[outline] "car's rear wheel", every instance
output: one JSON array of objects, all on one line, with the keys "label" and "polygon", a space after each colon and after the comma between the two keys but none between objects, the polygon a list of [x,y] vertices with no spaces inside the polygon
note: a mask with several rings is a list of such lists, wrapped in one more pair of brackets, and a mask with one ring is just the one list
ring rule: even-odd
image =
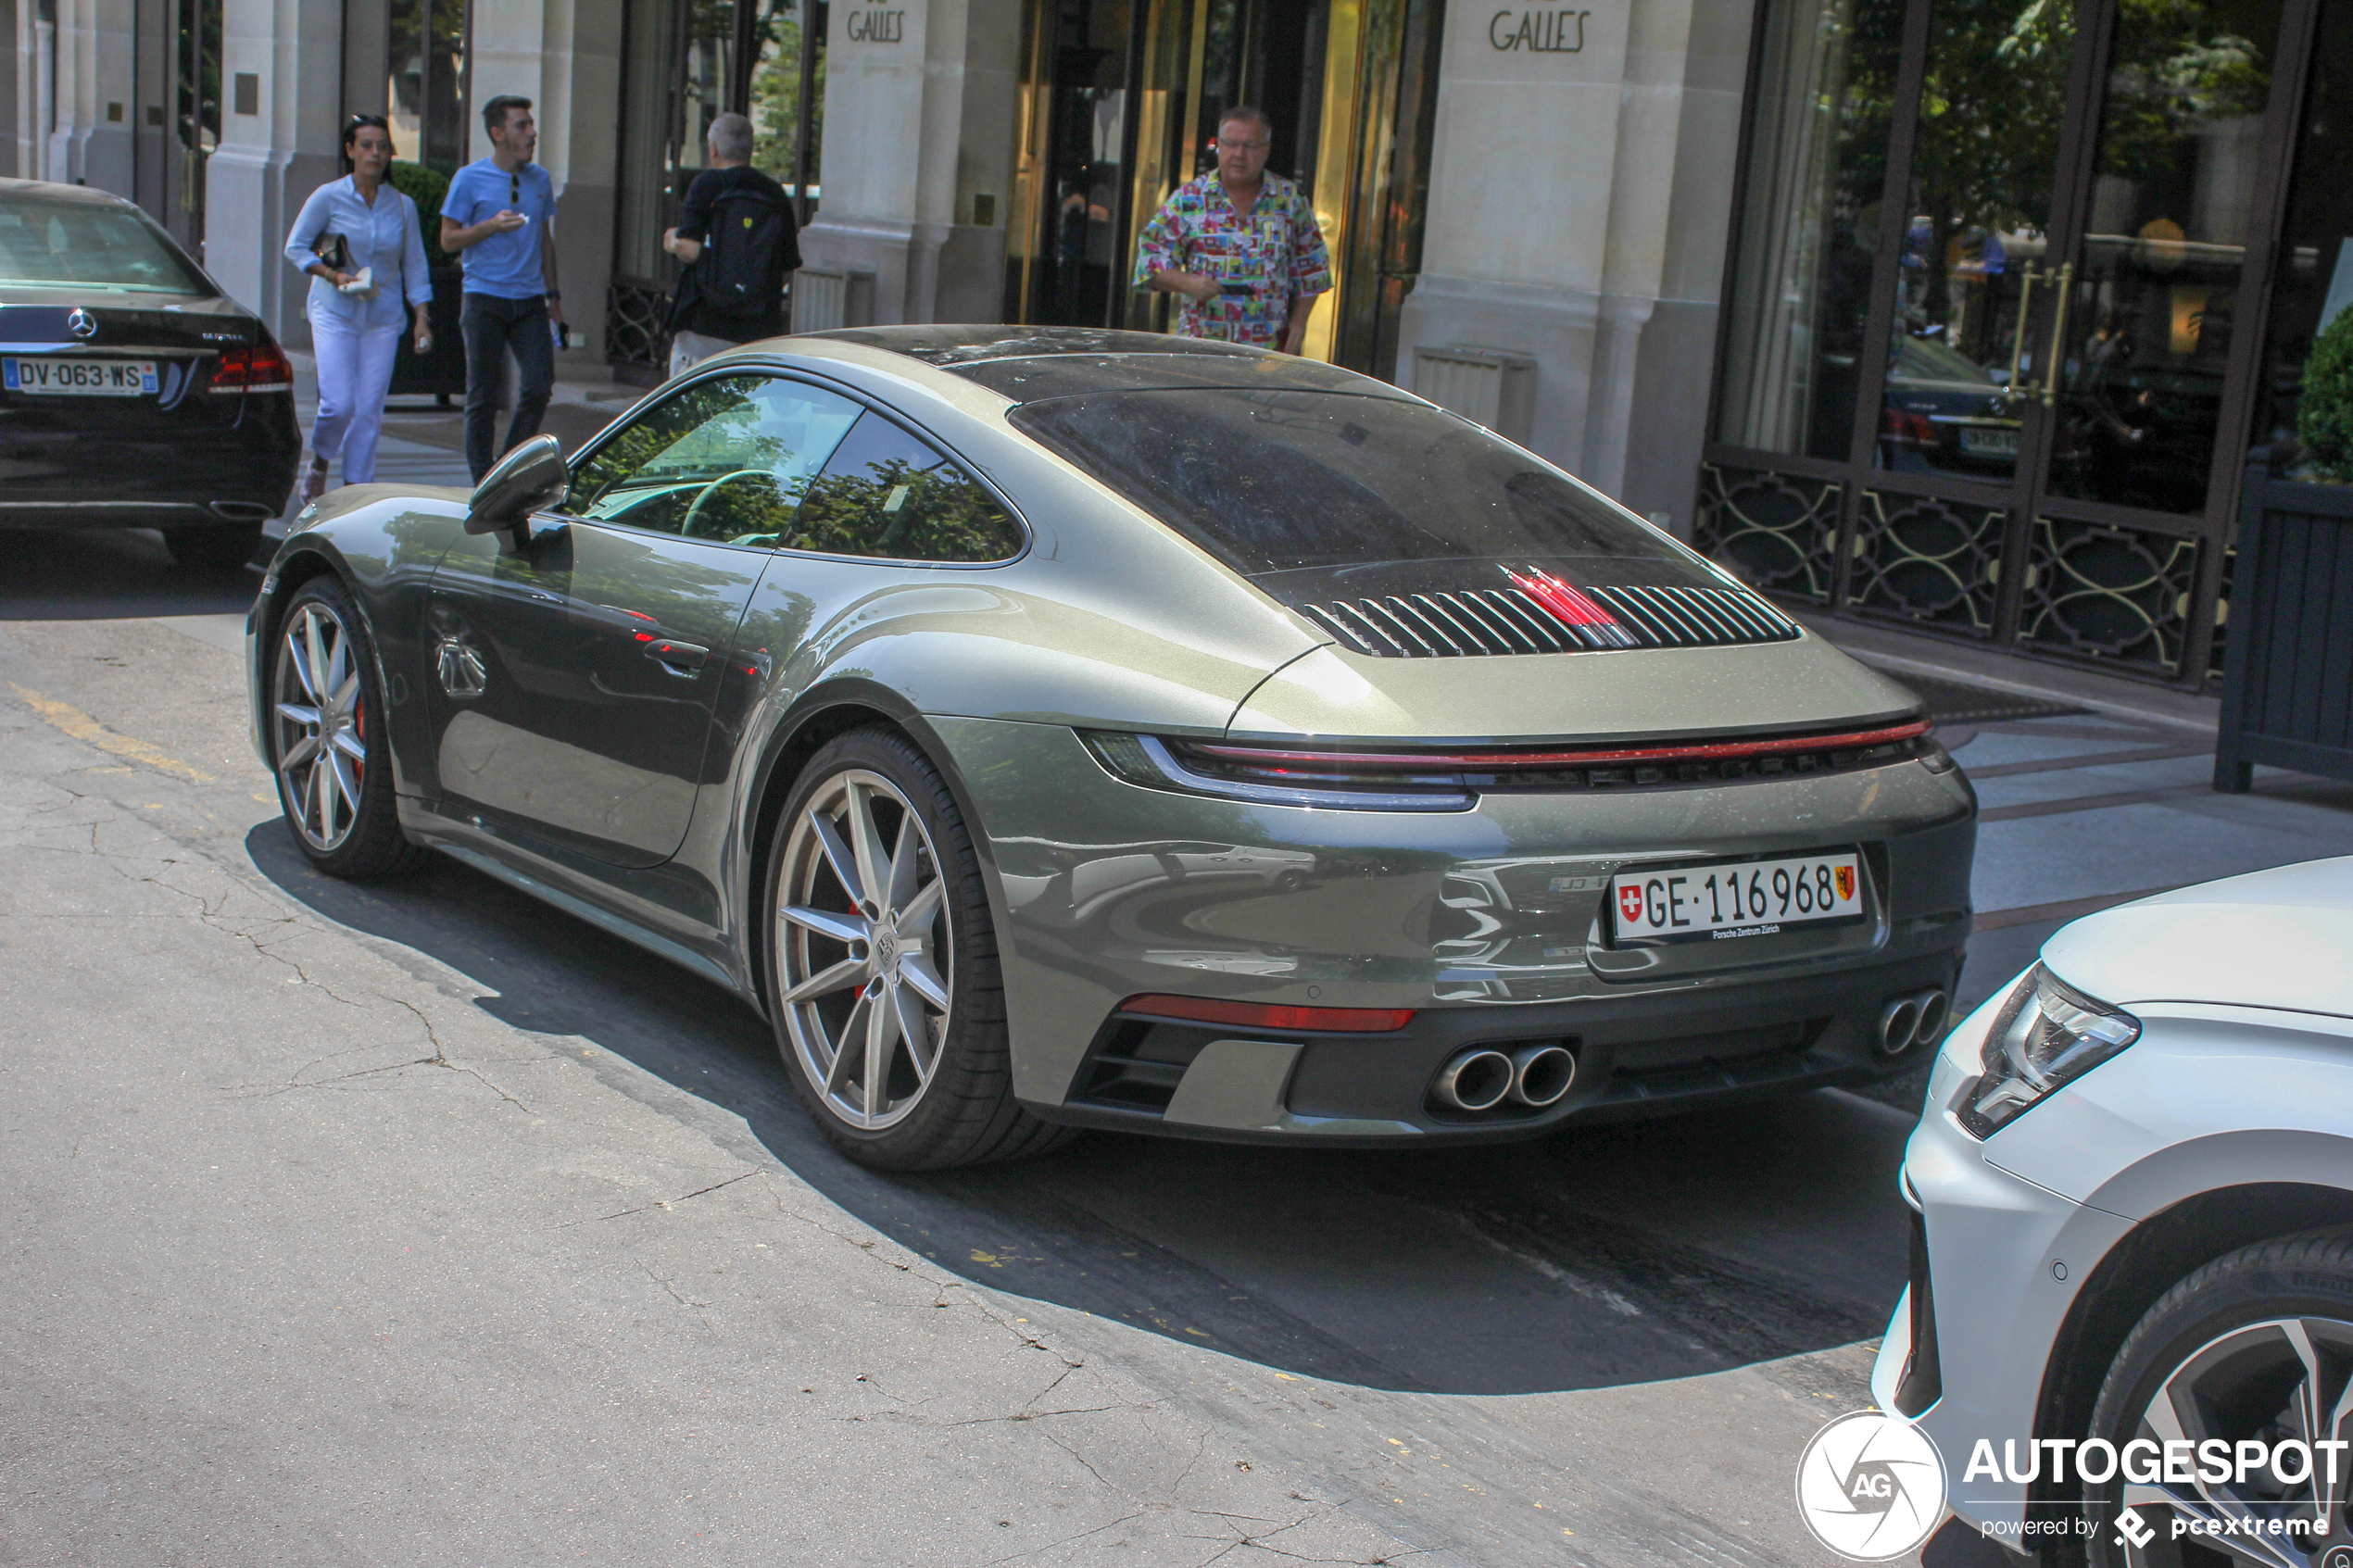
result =
[{"label": "car's rear wheel", "polygon": [[827,742],[803,770],[777,825],[766,884],[769,927],[767,996],[781,1050],[799,1091],[826,1137],[851,1158],[876,1169],[916,1170],[1029,1156],[1060,1145],[1069,1134],[1026,1112],[1013,1097],[1010,1049],[994,935],[976,853],[944,779],[917,747],[893,730],[860,729]]},{"label": "car's rear wheel", "polygon": [[323,576],[302,585],[293,596],[277,628],[271,655],[269,732],[271,761],[285,818],[304,853],[321,872],[342,878],[369,881],[410,869],[424,858],[400,830],[372,647],[359,612],[340,583]]},{"label": "car's rear wheel", "polygon": [[[2144,1316],[2112,1362],[2095,1407],[2091,1433],[2121,1450],[2137,1439],[2160,1445],[2134,1461],[2143,1474],[2166,1442],[2227,1443],[2233,1473],[2221,1483],[2206,1479],[2194,1459],[2189,1480],[2134,1481],[2123,1474],[2085,1486],[2091,1561],[2100,1568],[2199,1568],[2235,1562],[2279,1567],[2353,1562],[2353,1528],[2347,1519],[2349,1449],[2303,1450],[2316,1460],[2312,1475],[2294,1480],[2271,1468],[2283,1443],[2353,1439],[2353,1229],[2338,1228],[2267,1240],[2220,1258],[2179,1282]],[[2262,1444],[2271,1458],[2251,1465],[2242,1485],[2235,1470],[2241,1442]],[[2313,1521],[2314,1533],[2270,1533],[2271,1519]],[[2188,1521],[2191,1533],[2175,1537],[2176,1521]],[[2129,1507],[2141,1527],[2119,1523]],[[2300,1469],[2290,1451],[2286,1473]]]},{"label": "car's rear wheel", "polygon": [[247,523],[171,528],[164,531],[166,545],[175,562],[185,568],[224,570],[245,567],[258,554],[263,536],[262,523]]}]

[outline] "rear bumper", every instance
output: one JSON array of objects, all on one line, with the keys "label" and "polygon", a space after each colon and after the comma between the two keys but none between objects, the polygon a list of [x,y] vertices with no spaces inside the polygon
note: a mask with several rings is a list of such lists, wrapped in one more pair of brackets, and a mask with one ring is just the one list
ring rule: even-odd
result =
[{"label": "rear bumper", "polygon": [[[1112,778],[1064,727],[938,717],[930,721],[966,789],[990,882],[1018,1098],[1055,1120],[1193,1135],[1417,1143],[1523,1137],[1568,1123],[1636,1117],[1871,1080],[1908,1069],[1925,1049],[1875,1056],[1870,1026],[1891,999],[1953,984],[1967,933],[1975,809],[1966,782],[1912,761],[1840,774],[1713,788],[1482,797],[1473,810],[1432,814],[1263,807],[1140,787]],[[1631,950],[1610,946],[1601,908],[1617,872],[1831,847],[1857,850],[1866,872],[1867,919],[1727,942]],[[1469,1045],[1562,1042],[1579,1058],[1578,1083],[1558,1105],[1523,1116],[1450,1117],[1427,1103],[1439,1067]],[[1337,1036],[1155,1023],[1144,1029],[1118,1011],[1127,997],[1164,994],[1301,1007],[1415,1010],[1409,1027],[1393,1035]]]},{"label": "rear bumper", "polygon": [[52,410],[42,423],[0,431],[0,529],[72,529],[91,527],[247,526],[282,514],[291,495],[303,443],[290,396],[253,394],[233,420],[218,424],[158,412],[152,425],[76,430],[59,425]]},{"label": "rear bumper", "polygon": [[[1890,998],[1953,985],[1963,955],[1957,946],[1894,961],[1802,978],[1779,977],[1699,997],[1680,993],[1508,1008],[1440,1008],[1418,1012],[1407,1029],[1385,1035],[1309,1035],[1112,1018],[1098,1034],[1065,1101],[1029,1108],[1043,1118],[1070,1124],[1228,1141],[1291,1142],[1371,1148],[1518,1141],[1568,1126],[1655,1117],[1869,1083],[1915,1070],[1933,1055],[1928,1044],[1888,1057],[1875,1049],[1877,1014]],[[1576,1076],[1563,1099],[1539,1110],[1507,1104],[1484,1113],[1443,1112],[1431,1106],[1430,1088],[1445,1062],[1474,1046],[1513,1050],[1537,1045],[1561,1045],[1577,1060]]]}]

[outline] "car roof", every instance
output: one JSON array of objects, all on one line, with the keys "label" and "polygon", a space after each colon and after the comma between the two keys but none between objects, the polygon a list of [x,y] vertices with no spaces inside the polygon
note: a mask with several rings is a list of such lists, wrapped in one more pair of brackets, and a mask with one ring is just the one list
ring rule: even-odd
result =
[{"label": "car roof", "polygon": [[795,341],[831,340],[900,354],[987,387],[1015,403],[1108,393],[1213,389],[1327,392],[1402,399],[1411,396],[1382,382],[1332,365],[1243,345],[1141,332],[1076,327],[932,324],[839,329],[801,334]]},{"label": "car roof", "polygon": [[0,178],[0,200],[25,200],[93,205],[129,205],[123,198],[107,191],[78,185],[10,178]]}]

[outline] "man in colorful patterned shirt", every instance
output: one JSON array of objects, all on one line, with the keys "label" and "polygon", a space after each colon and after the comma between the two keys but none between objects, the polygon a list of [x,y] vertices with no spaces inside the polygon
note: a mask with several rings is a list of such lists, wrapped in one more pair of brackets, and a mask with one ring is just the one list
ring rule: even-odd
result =
[{"label": "man in colorful patterned shirt", "polygon": [[1333,286],[1329,258],[1311,206],[1293,182],[1265,172],[1272,140],[1270,121],[1256,108],[1236,106],[1221,118],[1215,145],[1217,167],[1175,191],[1142,232],[1134,282],[1181,296],[1177,333],[1300,352],[1315,299]]}]

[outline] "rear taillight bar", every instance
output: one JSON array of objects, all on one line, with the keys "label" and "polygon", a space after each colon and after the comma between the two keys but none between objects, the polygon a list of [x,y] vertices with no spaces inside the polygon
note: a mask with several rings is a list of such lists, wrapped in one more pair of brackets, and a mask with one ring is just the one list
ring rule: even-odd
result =
[{"label": "rear taillight bar", "polygon": [[1363,1009],[1266,1004],[1168,995],[1140,995],[1128,997],[1116,1010],[1119,1013],[1279,1032],[1390,1033],[1405,1028],[1416,1015],[1414,1009]]},{"label": "rear taillight bar", "polygon": [[1544,750],[1340,752],[1188,741],[1185,749],[1202,756],[1259,767],[1289,767],[1423,773],[1457,769],[1489,771],[1519,769],[1548,770],[1601,765],[1723,760],[1803,753],[1865,749],[1919,738],[1932,731],[1929,721],[1915,721],[1859,731],[1714,743],[1664,743],[1640,746]]}]

